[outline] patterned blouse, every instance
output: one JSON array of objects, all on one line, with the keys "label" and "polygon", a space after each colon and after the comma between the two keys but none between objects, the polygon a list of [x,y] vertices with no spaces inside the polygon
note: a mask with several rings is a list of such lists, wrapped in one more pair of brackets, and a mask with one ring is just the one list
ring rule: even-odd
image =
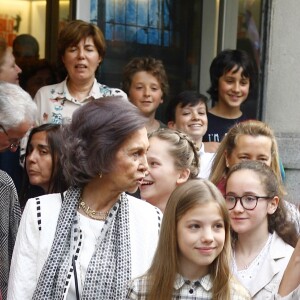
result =
[{"label": "patterned blouse", "polygon": [[69,123],[71,119],[73,112],[79,107],[94,99],[107,96],[121,96],[127,98],[127,96],[122,90],[108,87],[99,83],[94,78],[94,83],[88,97],[81,101],[79,101],[71,96],[68,89],[67,84],[67,77],[65,80],[57,84],[45,86],[40,89],[37,93],[34,99],[37,105],[38,109],[38,124],[51,123],[60,124]]},{"label": "patterned blouse", "polygon": [[[212,299],[212,295],[211,291],[212,287],[212,283],[210,275],[207,275],[195,281],[186,280],[178,273],[174,285],[174,290],[173,294],[172,299],[181,300],[208,300]],[[148,287],[148,281],[146,276],[144,276],[136,279],[131,282],[127,293],[126,300],[135,300],[137,299],[142,300],[146,300],[147,293]],[[234,279],[231,282],[231,300],[247,300],[251,299],[250,295],[247,290]]]}]

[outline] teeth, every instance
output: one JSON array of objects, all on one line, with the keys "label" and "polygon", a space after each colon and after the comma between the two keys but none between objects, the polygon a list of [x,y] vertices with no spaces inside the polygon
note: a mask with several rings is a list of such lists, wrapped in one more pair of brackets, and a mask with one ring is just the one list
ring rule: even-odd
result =
[{"label": "teeth", "polygon": [[145,182],[145,181],[141,184],[144,185],[152,185],[154,183],[152,182]]}]

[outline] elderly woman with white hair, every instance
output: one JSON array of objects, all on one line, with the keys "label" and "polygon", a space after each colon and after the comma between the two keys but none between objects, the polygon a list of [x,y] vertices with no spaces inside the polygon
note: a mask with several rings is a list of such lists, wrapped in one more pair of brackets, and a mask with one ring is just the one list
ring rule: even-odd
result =
[{"label": "elderly woman with white hair", "polygon": [[[8,149],[11,151],[16,151],[19,145],[20,140],[34,123],[36,118],[37,109],[29,94],[16,85],[4,82],[0,82],[0,152]],[[0,170],[0,256],[1,265],[0,270],[0,289],[5,300],[6,298],[7,288],[11,258],[16,237],[21,214],[19,203],[16,190],[13,181],[7,173]]]}]

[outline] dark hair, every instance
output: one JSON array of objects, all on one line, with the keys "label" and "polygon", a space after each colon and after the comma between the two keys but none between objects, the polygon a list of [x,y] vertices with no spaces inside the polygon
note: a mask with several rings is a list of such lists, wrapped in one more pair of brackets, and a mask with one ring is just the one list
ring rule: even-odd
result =
[{"label": "dark hair", "polygon": [[32,99],[36,95],[29,92],[32,90],[32,86],[28,86],[28,81],[33,77],[39,72],[44,70],[49,72],[49,82],[45,82],[41,76],[39,76],[40,87],[44,86],[45,85],[50,85],[56,83],[56,75],[53,67],[52,64],[45,59],[40,59],[33,62],[30,66],[30,68],[25,68],[25,70],[19,75],[20,81],[20,86],[31,95]]},{"label": "dark hair", "polygon": [[[273,234],[274,230],[284,241],[293,247],[296,245],[298,238],[296,229],[295,224],[288,220],[287,212],[286,207],[282,198],[283,196],[280,191],[280,185],[278,181],[277,177],[271,168],[262,162],[258,161],[247,160],[237,164],[233,165],[230,169],[227,175],[227,181],[232,174],[240,170],[250,170],[257,174],[260,182],[267,195],[271,199],[277,196],[279,200],[278,206],[276,210],[273,214],[268,214],[268,231]],[[233,235],[236,239],[237,235],[233,231]]]},{"label": "dark hair", "polygon": [[122,144],[134,133],[145,126],[147,120],[138,109],[126,99],[119,96],[112,96],[97,99],[90,102],[77,109],[72,116],[72,122],[64,128],[64,141],[63,145],[64,149],[62,159],[63,168],[66,179],[70,185],[82,187],[83,186],[101,173],[108,173],[113,169],[115,157]]},{"label": "dark hair", "polygon": [[250,58],[246,51],[239,50],[224,50],[217,55],[213,60],[210,67],[210,77],[211,85],[207,92],[210,95],[213,102],[218,102],[218,90],[219,78],[229,71],[238,72],[239,69],[242,68],[242,76],[250,79],[250,83],[249,92],[248,98],[255,93],[256,86],[257,72],[254,62]]},{"label": "dark hair", "polygon": [[[26,149],[23,182],[21,191],[20,196],[20,201],[21,207],[24,207],[29,197],[31,197],[43,194],[58,193],[65,191],[68,187],[65,179],[62,172],[62,168],[60,160],[62,154],[61,150],[61,146],[63,142],[61,131],[61,125],[57,124],[44,124],[39,126],[32,129],[29,135]],[[41,132],[46,132],[48,145],[50,150],[52,162],[52,166],[51,175],[49,182],[49,186],[47,192],[30,184],[28,175],[26,169],[26,159],[29,153],[30,149],[29,150],[31,140],[34,134],[38,133]]]},{"label": "dark hair", "polygon": [[197,91],[192,90],[188,90],[180,93],[169,101],[167,108],[167,122],[172,121],[176,122],[176,109],[179,104],[181,108],[183,108],[189,105],[193,107],[201,103],[205,104],[206,111],[206,113],[208,109],[207,104],[208,100],[206,96],[202,94],[201,94]]},{"label": "dark hair", "polygon": [[37,58],[39,57],[39,45],[37,39],[33,36],[29,34],[21,34],[16,37],[13,42],[13,54],[16,58],[26,56],[28,56],[29,53],[21,53],[17,51],[16,46],[20,45],[21,46],[29,46],[31,50],[30,56]]},{"label": "dark hair", "polygon": [[131,83],[132,83],[132,78],[137,72],[144,71],[149,73],[157,79],[160,84],[163,93],[163,97],[167,97],[169,88],[168,82],[167,75],[162,61],[151,57],[135,57],[124,67],[122,79],[122,88],[127,95],[128,95]]}]

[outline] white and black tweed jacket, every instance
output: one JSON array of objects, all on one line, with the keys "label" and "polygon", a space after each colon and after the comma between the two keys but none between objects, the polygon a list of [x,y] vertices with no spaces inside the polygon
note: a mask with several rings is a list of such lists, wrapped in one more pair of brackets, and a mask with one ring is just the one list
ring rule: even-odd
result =
[{"label": "white and black tweed jacket", "polygon": [[21,211],[19,203],[16,189],[12,180],[9,175],[5,172],[0,170],[0,288],[2,295],[3,299],[6,299],[8,283],[10,265],[14,246],[17,234],[19,224],[21,216]]}]

